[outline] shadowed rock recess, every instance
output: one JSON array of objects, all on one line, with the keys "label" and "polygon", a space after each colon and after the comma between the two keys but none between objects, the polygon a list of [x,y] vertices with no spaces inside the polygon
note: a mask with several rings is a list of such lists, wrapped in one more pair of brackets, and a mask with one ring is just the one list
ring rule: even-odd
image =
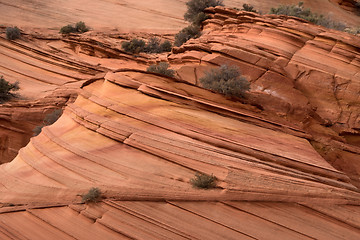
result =
[{"label": "shadowed rock recess", "polygon": [[[70,64],[86,70],[71,86],[81,86],[76,99],[68,102],[60,119],[51,126],[47,126],[23,148],[13,160],[0,166],[0,239],[294,239],[360,239],[360,140],[359,92],[360,88],[360,37],[323,28],[292,17],[265,16],[217,7],[206,10],[212,18],[205,21],[202,37],[189,41],[168,55],[160,55],[149,60],[145,53],[137,58],[108,46],[108,61],[92,67],[94,59],[78,55]],[[236,65],[252,84],[246,100],[236,101],[200,87],[198,80],[207,70],[223,64]],[[149,63],[156,60],[167,60],[177,72],[176,79],[143,71]],[[217,188],[205,190],[193,188],[189,182],[198,172],[216,176]],[[101,202],[83,204],[81,196],[95,186],[103,193]],[[87,49],[100,51],[97,42],[87,41]],[[73,46],[83,44],[83,39],[72,39]],[[120,64],[115,64],[109,58],[116,56]],[[76,69],[68,69],[70,75],[80,71]]]}]

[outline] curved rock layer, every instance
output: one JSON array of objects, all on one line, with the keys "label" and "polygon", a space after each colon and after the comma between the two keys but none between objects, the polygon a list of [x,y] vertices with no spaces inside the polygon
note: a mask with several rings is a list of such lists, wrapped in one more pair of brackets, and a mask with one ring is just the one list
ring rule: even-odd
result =
[{"label": "curved rock layer", "polygon": [[191,40],[179,48],[174,48],[169,60],[177,71],[178,77],[193,84],[200,85],[199,80],[207,70],[220,65],[226,64],[238,66],[242,73],[251,83],[249,101],[270,113],[275,113],[310,133],[315,141],[320,143],[317,148],[322,155],[338,169],[347,172],[360,187],[359,179],[360,173],[358,157],[360,153],[360,103],[359,99],[360,85],[360,45],[359,37],[346,33],[328,29],[305,22],[301,19],[283,16],[279,18],[271,15],[262,16],[257,14],[232,10],[218,7],[207,9],[212,18],[204,22],[204,31],[200,38]]},{"label": "curved rock layer", "polygon": [[[240,105],[232,109],[217,98],[223,97],[186,83],[140,71],[123,71],[107,74],[104,79],[84,86],[75,102],[66,107],[65,112],[55,124],[47,127],[25,147],[13,161],[0,166],[0,201],[3,205],[0,216],[2,238],[34,238],[41,239],[59,235],[63,239],[70,238],[83,239],[90,234],[92,239],[103,238],[110,239],[115,238],[166,239],[189,239],[220,238],[232,239],[247,238],[269,238],[275,233],[287,239],[321,237],[334,240],[344,235],[348,240],[360,237],[360,226],[352,211],[359,211],[360,191],[351,184],[348,177],[331,166],[316,152],[305,138],[307,134],[295,127],[279,122],[268,122],[259,114],[251,113]],[[214,174],[218,179],[217,189],[209,190],[194,189],[189,182],[196,172]],[[95,205],[79,205],[81,198],[91,187],[98,187],[108,200]],[[27,224],[21,227],[16,222],[26,220]],[[337,215],[329,208],[333,208],[342,213]],[[320,229],[316,226],[327,226]]]},{"label": "curved rock layer", "polygon": [[[28,37],[24,37],[19,41],[9,41],[4,38],[0,37],[0,75],[10,82],[19,82],[20,90],[16,93],[20,96],[14,101],[1,105],[0,110],[0,163],[8,162],[16,156],[20,148],[26,145],[33,134],[33,129],[37,126],[41,125],[45,115],[49,113],[54,109],[63,107],[68,100],[76,96],[76,92],[84,81],[95,77],[103,71],[99,68],[64,57],[60,57],[59,54],[54,54],[39,47],[35,43],[39,43]],[[41,41],[39,45],[44,45]]]},{"label": "curved rock layer", "polygon": [[[359,230],[359,208],[352,206],[321,206],[314,207],[301,204],[261,202],[193,202],[171,201],[163,202],[119,201],[107,200],[95,205],[75,205],[41,208],[18,209],[14,212],[3,211],[0,215],[0,235],[1,239],[79,239],[162,239],[272,239],[276,238],[291,239],[358,239],[360,235]],[[347,218],[342,214],[347,212]]]}]

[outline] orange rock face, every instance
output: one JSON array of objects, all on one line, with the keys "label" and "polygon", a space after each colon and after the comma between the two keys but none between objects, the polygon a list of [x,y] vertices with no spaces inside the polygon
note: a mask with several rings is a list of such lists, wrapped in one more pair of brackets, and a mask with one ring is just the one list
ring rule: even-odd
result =
[{"label": "orange rock face", "polygon": [[[57,91],[48,95],[43,91],[38,91],[46,97],[36,103],[53,102],[57,95],[63,104],[78,86],[76,101],[68,101],[63,114],[55,124],[46,127],[23,148],[11,162],[0,165],[0,239],[275,239],[360,239],[359,124],[359,37],[318,27],[295,18],[264,16],[216,7],[207,10],[213,17],[204,23],[204,34],[198,39],[191,40],[168,55],[149,56],[145,55],[131,56],[116,48],[117,38],[103,39],[104,45],[97,36],[70,37],[47,42],[43,48],[50,47],[56,54],[47,57],[41,71],[51,72],[65,81],[52,83]],[[251,89],[246,99],[235,101],[217,93],[201,88],[199,79],[206,71],[222,64],[236,65],[251,82]],[[177,79],[145,72],[146,64],[166,59],[177,72]],[[196,172],[216,176],[216,187],[208,190],[194,188],[191,184]],[[82,203],[82,198],[93,186],[101,190],[101,198],[99,203]],[[41,56],[30,54],[21,55],[23,61],[16,62],[23,73],[29,68],[29,57]],[[48,76],[34,71],[27,71],[32,79]],[[62,69],[68,70],[67,76],[62,75]],[[14,111],[12,119],[21,111]],[[10,51],[8,46],[1,51]]]},{"label": "orange rock face", "polygon": [[[212,19],[205,21],[203,35],[198,39],[191,40],[182,46],[174,49],[174,54],[169,57],[170,62],[178,68],[178,75],[185,81],[199,85],[198,79],[203,76],[203,72],[214,66],[225,64],[238,66],[242,73],[251,83],[249,101],[260,106],[267,112],[275,113],[279,116],[284,116],[293,123],[312,134],[314,140],[321,143],[321,148],[336,148],[332,154],[327,154],[322,151],[323,155],[339,169],[343,170],[352,175],[360,173],[352,167],[346,167],[358,165],[356,159],[359,152],[359,128],[360,124],[359,111],[360,72],[359,55],[359,37],[345,33],[341,33],[308,23],[300,19],[285,16],[279,19],[274,16],[261,16],[253,13],[241,12],[217,7],[207,10],[212,15]],[[342,144],[349,144],[353,146],[346,147]],[[354,175],[353,179],[358,182],[358,178]]]}]

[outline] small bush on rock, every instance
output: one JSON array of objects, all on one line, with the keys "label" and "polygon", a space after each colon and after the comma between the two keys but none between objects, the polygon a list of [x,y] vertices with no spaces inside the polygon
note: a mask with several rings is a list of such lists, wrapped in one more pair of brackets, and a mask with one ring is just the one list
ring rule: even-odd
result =
[{"label": "small bush on rock", "polygon": [[241,75],[237,67],[225,65],[223,65],[218,68],[205,73],[205,76],[199,79],[201,83],[204,88],[218,92],[227,96],[244,97],[246,91],[250,90],[250,84],[245,77],[241,76]]},{"label": "small bush on rock", "polygon": [[190,182],[194,188],[208,189],[217,187],[216,186],[216,183],[217,179],[213,174],[209,175],[201,173],[196,173],[194,178],[191,179]]},{"label": "small bush on rock", "polygon": [[123,42],[122,44],[122,48],[127,52],[133,53],[133,54],[141,52],[143,52],[145,47],[145,41],[142,41],[144,40],[134,38],[130,41]]},{"label": "small bush on rock", "polygon": [[13,98],[18,96],[13,92],[20,90],[19,83],[20,82],[10,83],[3,78],[3,76],[1,76],[0,79],[0,103],[3,103]]},{"label": "small bush on rock", "polygon": [[85,24],[84,22],[80,21],[78,22],[77,22],[75,26],[75,30],[80,33],[83,33],[89,31],[89,29]]},{"label": "small bush on rock", "polygon": [[324,16],[320,14],[312,13],[310,9],[309,8],[305,9],[303,5],[303,2],[299,2],[298,5],[282,5],[277,8],[271,8],[270,13],[270,14],[285,15],[298,17],[318,25],[324,26],[324,27],[338,30],[343,31],[345,30],[346,26],[345,24],[333,21],[329,18],[325,17]]},{"label": "small bush on rock", "polygon": [[150,38],[146,44],[144,40],[138,39],[132,39],[131,41],[127,41],[122,43],[122,46],[124,50],[130,53],[137,53],[142,52],[151,53],[155,53],[170,52],[172,47],[172,46],[170,42],[171,41],[165,40],[162,44],[160,39],[156,37],[155,37]]},{"label": "small bush on rock", "polygon": [[165,40],[160,46],[161,52],[171,52],[172,46],[171,42],[167,40]]},{"label": "small bush on rock", "polygon": [[84,22],[80,21],[75,24],[75,28],[73,25],[69,24],[65,26],[64,26],[60,29],[60,33],[64,34],[77,33],[83,33],[89,31],[89,29],[85,24]]},{"label": "small bush on rock", "polygon": [[180,32],[175,35],[175,40],[174,45],[179,47],[180,46],[184,43],[190,39],[194,38],[198,38],[201,34],[200,29],[200,27],[196,25],[191,25],[187,27],[186,27],[180,31]]},{"label": "small bush on rock", "polygon": [[99,188],[94,188],[94,187],[90,189],[88,193],[82,196],[82,202],[84,203],[95,202],[95,203],[101,200],[101,192]]},{"label": "small bush on rock", "polygon": [[200,19],[205,17],[199,16],[199,14],[202,14],[205,9],[209,7],[222,6],[224,6],[223,1],[224,0],[191,0],[186,3],[187,7],[187,11],[184,15],[184,19],[194,24],[195,23]]},{"label": "small bush on rock", "polygon": [[244,3],[243,6],[244,7],[240,10],[245,11],[252,12],[257,13],[257,12],[252,5]]},{"label": "small bush on rock", "polygon": [[9,40],[14,40],[20,38],[21,34],[20,29],[16,27],[7,27],[6,30],[6,38]]},{"label": "small bush on rock", "polygon": [[175,73],[175,71],[171,69],[168,69],[169,66],[168,63],[164,62],[160,62],[159,64],[149,66],[147,69],[148,72],[159,73],[159,74],[171,77],[174,77]]}]

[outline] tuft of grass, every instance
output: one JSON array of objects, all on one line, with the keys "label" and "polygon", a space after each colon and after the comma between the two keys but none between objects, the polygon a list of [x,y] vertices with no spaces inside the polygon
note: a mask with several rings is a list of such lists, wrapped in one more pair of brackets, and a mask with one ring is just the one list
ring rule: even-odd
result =
[{"label": "tuft of grass", "polygon": [[10,83],[3,78],[3,76],[1,76],[0,79],[0,104],[10,100],[11,98],[18,97],[16,96],[18,95],[13,92],[20,90],[19,83],[20,82]]},{"label": "tuft of grass", "polygon": [[215,188],[217,179],[213,174],[209,175],[202,173],[196,173],[194,178],[191,179],[190,182],[194,188],[206,189]]},{"label": "tuft of grass", "polygon": [[12,40],[19,39],[21,37],[21,33],[19,28],[15,27],[7,27],[6,30],[6,37],[8,40]]},{"label": "tuft of grass", "polygon": [[250,89],[250,84],[245,77],[243,77],[237,67],[233,66],[223,65],[217,68],[205,73],[205,76],[199,79],[201,84],[204,88],[218,92],[227,96],[245,97],[245,93]]},{"label": "tuft of grass", "polygon": [[101,200],[101,192],[99,188],[92,187],[88,192],[87,194],[83,195],[82,196],[82,203],[86,203],[93,202],[95,203]]},{"label": "tuft of grass", "polygon": [[149,66],[147,69],[148,72],[159,73],[159,74],[171,77],[174,77],[175,75],[175,71],[171,69],[167,69],[169,68],[169,64],[165,62],[161,62],[158,64]]}]

